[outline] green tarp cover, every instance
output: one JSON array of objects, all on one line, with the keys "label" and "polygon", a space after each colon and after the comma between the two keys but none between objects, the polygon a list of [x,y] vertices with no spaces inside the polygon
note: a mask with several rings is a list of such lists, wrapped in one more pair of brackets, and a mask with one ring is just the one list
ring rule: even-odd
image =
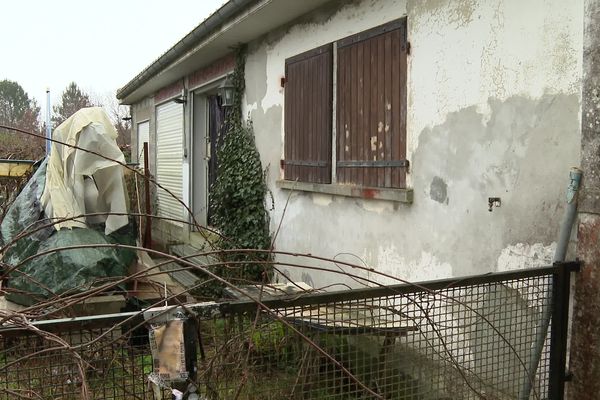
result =
[{"label": "green tarp cover", "polygon": [[2,256],[4,270],[17,268],[9,273],[7,299],[16,303],[27,305],[61,294],[87,291],[92,287],[107,282],[107,278],[114,278],[127,275],[129,266],[135,257],[135,252],[128,249],[109,247],[93,247],[55,251],[68,246],[119,244],[135,245],[135,229],[131,223],[108,236],[104,235],[104,226],[100,225],[83,228],[63,229],[56,231],[52,226],[42,227],[49,224],[43,213],[40,203],[40,198],[44,188],[46,165],[44,161],[12,204],[0,226],[0,240],[3,246],[15,241]]}]

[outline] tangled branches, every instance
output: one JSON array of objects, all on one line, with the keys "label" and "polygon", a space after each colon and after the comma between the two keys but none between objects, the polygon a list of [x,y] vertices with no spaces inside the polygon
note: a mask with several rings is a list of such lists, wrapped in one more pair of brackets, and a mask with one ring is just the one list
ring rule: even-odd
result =
[{"label": "tangled branches", "polygon": [[[159,250],[121,243],[93,243],[59,247],[39,252],[12,265],[3,260],[1,279],[8,282],[1,293],[11,294],[11,277],[20,274],[34,285],[41,285],[22,271],[24,265],[49,253],[81,251],[89,248],[126,249],[139,255],[137,266],[128,275],[107,277],[61,292],[48,288],[29,305],[0,311],[0,377],[0,396],[27,398],[148,398],[159,395],[148,390],[145,380],[153,369],[147,329],[152,320],[144,319],[144,310],[168,304],[181,310],[193,327],[186,338],[198,354],[194,359],[198,371],[189,375],[184,391],[193,389],[204,398],[296,398],[458,399],[478,398],[515,398],[524,379],[534,380],[533,398],[545,397],[548,373],[544,364],[535,375],[526,370],[535,340],[535,327],[548,303],[553,270],[548,268],[521,276],[517,273],[416,284],[359,263],[273,249],[221,248],[207,237],[207,249],[182,257]],[[126,298],[130,307],[117,315],[81,315],[85,306],[110,294]],[[4,255],[23,239],[65,220],[45,219],[26,228],[0,249]],[[247,264],[249,258],[258,269],[274,268],[276,280],[249,281],[245,275],[234,273]],[[193,296],[197,289],[218,282],[230,296],[213,302]],[[189,288],[175,284],[170,277],[182,271],[193,272],[197,279]],[[312,288],[293,279],[305,273],[322,277],[321,281],[335,283]],[[193,221],[179,221],[222,241],[233,240]],[[173,219],[133,211],[129,217],[169,221]],[[69,218],[73,219],[94,216],[90,213]],[[383,286],[382,281],[397,283]]]}]

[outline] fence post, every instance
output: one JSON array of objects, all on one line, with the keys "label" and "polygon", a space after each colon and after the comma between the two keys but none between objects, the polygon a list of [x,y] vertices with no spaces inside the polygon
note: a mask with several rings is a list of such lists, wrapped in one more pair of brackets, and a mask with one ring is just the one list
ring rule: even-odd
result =
[{"label": "fence post", "polygon": [[144,142],[143,146],[144,160],[145,194],[145,230],[143,242],[143,247],[148,248],[152,248],[152,219],[151,215],[152,211],[150,201],[151,201],[150,190],[150,184],[149,157],[148,153],[149,149],[148,142]]},{"label": "fence post", "polygon": [[563,400],[566,377],[566,363],[568,334],[569,312],[570,288],[570,278],[571,272],[578,270],[579,266],[578,262],[565,263],[559,262],[554,264],[556,271],[553,275],[552,280],[552,309],[550,351],[549,382],[549,400]]}]

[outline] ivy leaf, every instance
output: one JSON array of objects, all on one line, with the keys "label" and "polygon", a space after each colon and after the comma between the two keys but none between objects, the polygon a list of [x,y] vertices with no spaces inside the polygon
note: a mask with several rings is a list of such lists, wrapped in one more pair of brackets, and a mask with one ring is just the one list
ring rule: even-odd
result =
[{"label": "ivy leaf", "polygon": [[[217,178],[211,190],[211,214],[214,225],[220,231],[224,238],[220,243],[221,249],[248,249],[269,250],[271,245],[271,236],[269,232],[269,215],[266,209],[266,198],[268,190],[265,180],[266,172],[262,167],[259,153],[255,143],[252,121],[242,122],[241,102],[245,88],[244,76],[245,64],[245,46],[238,50],[236,66],[232,78],[235,89],[233,106],[227,117],[226,125],[230,128],[224,136],[223,141],[217,150],[218,159]],[[236,252],[224,255],[225,261],[243,262],[232,268],[220,268],[218,272],[223,278],[232,278],[263,282],[266,276],[271,276],[270,256],[267,252]]]}]

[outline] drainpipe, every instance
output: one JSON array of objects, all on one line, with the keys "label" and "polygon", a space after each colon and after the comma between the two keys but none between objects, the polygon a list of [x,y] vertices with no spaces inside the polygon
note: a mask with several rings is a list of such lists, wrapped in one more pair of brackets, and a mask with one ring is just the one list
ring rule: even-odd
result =
[{"label": "drainpipe", "polygon": [[[580,185],[582,175],[582,171],[577,168],[572,168],[570,172],[570,182],[567,189],[566,197],[567,203],[562,223],[560,228],[559,237],[553,261],[555,263],[564,262],[572,230],[577,214],[577,195]],[[520,389],[518,399],[525,400],[529,399],[539,364],[542,355],[547,334],[552,315],[552,304],[546,304],[543,309],[542,316],[536,328],[536,339],[532,349],[527,368],[527,376]],[[552,286],[548,284],[548,289],[545,295],[545,299],[552,299]]]},{"label": "drainpipe", "polygon": [[51,139],[51,107],[50,100],[51,102],[50,94],[50,90],[48,87],[46,90],[47,101],[46,114],[46,139],[47,137],[46,144],[46,154],[49,158],[51,147],[51,141],[48,139]]},{"label": "drainpipe", "polygon": [[582,263],[581,269],[575,280],[574,306],[569,370],[572,374],[572,380],[568,386],[569,399],[580,400],[597,399],[600,394],[600,228],[600,52],[600,0],[584,0],[583,21],[583,42],[581,132],[581,165],[584,176],[579,203],[579,217],[577,255]]},{"label": "drainpipe", "polygon": [[554,263],[564,262],[565,260],[572,229],[577,215],[577,194],[579,190],[582,176],[582,172],[579,168],[573,167],[570,173],[570,182],[567,191],[567,204],[560,231],[554,258]]}]

